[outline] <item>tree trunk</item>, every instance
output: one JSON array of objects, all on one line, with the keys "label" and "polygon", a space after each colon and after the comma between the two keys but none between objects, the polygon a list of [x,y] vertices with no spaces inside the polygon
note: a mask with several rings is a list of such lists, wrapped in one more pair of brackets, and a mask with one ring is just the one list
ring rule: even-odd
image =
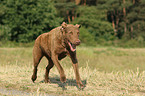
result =
[{"label": "tree trunk", "polygon": [[[124,29],[125,35],[127,30],[126,25],[126,10],[124,6],[123,9],[124,21],[125,22],[124,25]],[[125,4],[125,0],[123,0],[123,4]]]},{"label": "tree trunk", "polygon": [[131,39],[133,39],[133,26],[131,24]]},{"label": "tree trunk", "polygon": [[112,22],[113,30],[115,30],[115,26],[113,13],[111,11],[111,16]]},{"label": "tree trunk", "polygon": [[[116,33],[118,30],[119,18],[119,14],[117,9],[116,21]],[[114,34],[117,35],[117,33]]]},{"label": "tree trunk", "polygon": [[79,5],[81,1],[82,0],[75,0],[76,5]]},{"label": "tree trunk", "polygon": [[84,5],[86,5],[86,0],[82,0],[84,1]]},{"label": "tree trunk", "polygon": [[72,22],[71,21],[68,9],[67,12],[68,23]]},{"label": "tree trunk", "polygon": [[133,0],[133,4],[135,4],[135,0]]},{"label": "tree trunk", "polygon": [[124,23],[124,32],[126,33],[124,33],[126,36],[127,26],[126,28],[126,23]]},{"label": "tree trunk", "polygon": [[126,9],[124,7],[123,10],[124,18],[126,15]]},{"label": "tree trunk", "polygon": [[138,24],[138,31],[140,27],[140,24]]},{"label": "tree trunk", "polygon": [[74,21],[75,15],[75,8],[73,8],[72,13],[72,21]]},{"label": "tree trunk", "polygon": [[96,7],[98,3],[98,0],[96,0]]},{"label": "tree trunk", "polygon": [[[124,6],[123,8],[123,14],[125,18],[126,16],[126,10]],[[123,4],[125,4],[125,0],[123,0]]]}]

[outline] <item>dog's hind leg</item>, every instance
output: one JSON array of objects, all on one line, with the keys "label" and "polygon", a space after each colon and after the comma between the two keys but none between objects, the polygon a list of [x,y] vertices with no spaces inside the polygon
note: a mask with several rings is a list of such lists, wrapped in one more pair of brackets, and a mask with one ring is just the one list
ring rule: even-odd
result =
[{"label": "dog's hind leg", "polygon": [[53,60],[52,62],[51,58],[47,58],[48,60],[48,64],[46,68],[45,77],[45,83],[50,83],[49,77],[49,73],[50,69],[54,66]]},{"label": "dog's hind leg", "polygon": [[34,47],[33,52],[33,58],[34,66],[32,78],[31,78],[33,82],[37,79],[37,68],[40,61],[43,56],[41,49],[38,47]]}]

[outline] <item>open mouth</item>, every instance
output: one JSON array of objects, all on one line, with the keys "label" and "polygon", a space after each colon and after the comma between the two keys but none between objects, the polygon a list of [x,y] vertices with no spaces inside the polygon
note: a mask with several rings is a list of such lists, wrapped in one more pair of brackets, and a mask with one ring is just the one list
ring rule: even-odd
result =
[{"label": "open mouth", "polygon": [[76,49],[76,45],[71,43],[71,42],[68,41],[68,44],[72,52],[74,52]]}]

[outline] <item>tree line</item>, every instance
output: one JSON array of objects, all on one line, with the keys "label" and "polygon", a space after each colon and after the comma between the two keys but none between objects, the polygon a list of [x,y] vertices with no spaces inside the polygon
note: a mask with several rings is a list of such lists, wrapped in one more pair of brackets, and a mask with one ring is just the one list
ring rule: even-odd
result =
[{"label": "tree line", "polygon": [[81,29],[80,30],[80,38],[83,43],[89,45],[93,45],[100,44],[109,45],[109,44],[113,45],[118,44],[116,45],[121,45],[125,44],[129,46],[133,44],[133,45],[136,44],[138,46],[142,44],[144,44],[145,38],[145,26],[144,28],[145,22],[145,0],[0,0],[0,40],[3,41],[29,42],[34,41],[37,37],[37,36],[45,32],[49,32],[52,29],[58,26],[64,21],[68,23],[75,24],[77,23],[82,25]]}]

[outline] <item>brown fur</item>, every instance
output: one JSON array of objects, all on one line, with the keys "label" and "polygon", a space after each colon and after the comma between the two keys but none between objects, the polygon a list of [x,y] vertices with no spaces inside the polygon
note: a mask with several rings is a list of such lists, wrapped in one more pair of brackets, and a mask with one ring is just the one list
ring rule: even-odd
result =
[{"label": "brown fur", "polygon": [[73,66],[76,77],[77,86],[82,88],[84,86],[81,81],[78,68],[78,63],[76,55],[76,49],[75,51],[76,46],[80,44],[79,35],[79,31],[80,25],[76,24],[77,25],[67,24],[64,21],[61,26],[54,29],[47,33],[42,34],[36,39],[33,50],[34,69],[33,72],[32,79],[33,83],[36,79],[37,77],[37,68],[40,61],[43,56],[45,56],[48,60],[48,66],[46,67],[45,78],[45,82],[47,83],[49,82],[50,84],[49,76],[49,72],[51,68],[55,65],[57,68],[60,74],[60,79],[62,83],[66,82],[66,77],[63,69],[58,60],[60,60],[69,55],[72,61]]}]

